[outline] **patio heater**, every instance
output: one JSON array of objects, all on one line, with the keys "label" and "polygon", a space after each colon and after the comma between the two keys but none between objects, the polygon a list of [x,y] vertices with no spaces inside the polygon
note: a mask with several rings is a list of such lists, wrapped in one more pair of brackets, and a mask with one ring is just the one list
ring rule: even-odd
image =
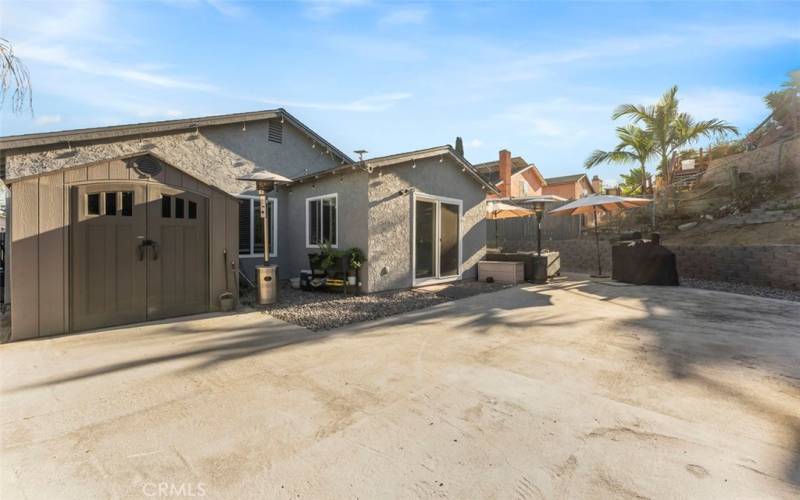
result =
[{"label": "patio heater", "polygon": [[533,201],[532,207],[535,213],[537,224],[536,235],[537,233],[537,255],[541,257],[541,237],[542,221],[544,214],[545,206],[545,202],[540,200]]},{"label": "patio heater", "polygon": [[291,180],[281,175],[262,170],[237,178],[237,180],[248,181],[254,181],[259,194],[260,206],[260,214],[263,221],[264,261],[262,266],[256,266],[256,279],[257,299],[259,304],[264,305],[275,303],[278,297],[278,265],[269,265],[269,231],[270,223],[268,215],[268,200],[267,193],[273,190],[277,184],[291,182]]}]

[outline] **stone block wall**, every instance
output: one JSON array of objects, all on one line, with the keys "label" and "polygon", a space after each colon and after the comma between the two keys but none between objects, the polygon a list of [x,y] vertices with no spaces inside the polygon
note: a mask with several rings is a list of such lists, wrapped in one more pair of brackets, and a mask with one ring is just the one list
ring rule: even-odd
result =
[{"label": "stone block wall", "polygon": [[717,159],[711,161],[708,168],[702,177],[701,182],[716,185],[731,185],[731,169],[735,167],[739,174],[746,173],[750,174],[757,178],[772,176],[782,176],[800,172],[800,136],[796,136],[792,139],[777,143],[761,148]]},{"label": "stone block wall", "polygon": [[[758,286],[766,286],[791,290],[800,290],[800,245],[725,246],[673,245],[664,245],[676,254],[679,276],[688,278],[741,283]],[[590,238],[581,239],[543,242],[543,248],[560,252],[561,269],[568,272],[597,273],[597,254],[594,240]],[[611,246],[608,241],[600,241],[601,259],[604,273],[611,271]],[[535,244],[525,242],[504,250],[511,251],[521,250],[528,251],[535,250]]]}]

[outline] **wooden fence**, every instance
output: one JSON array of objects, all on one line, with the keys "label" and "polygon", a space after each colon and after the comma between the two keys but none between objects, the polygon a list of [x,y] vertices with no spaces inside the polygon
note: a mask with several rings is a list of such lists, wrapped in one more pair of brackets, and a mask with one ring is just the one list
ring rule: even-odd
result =
[{"label": "wooden fence", "polygon": [[[536,242],[536,220],[535,216],[495,220],[487,220],[487,246],[491,248],[501,248],[505,245],[516,246],[522,242]],[[559,240],[568,240],[578,238],[583,228],[582,216],[554,216],[545,214],[542,226],[542,241]],[[566,202],[547,204],[546,211],[551,210],[566,203]]]}]

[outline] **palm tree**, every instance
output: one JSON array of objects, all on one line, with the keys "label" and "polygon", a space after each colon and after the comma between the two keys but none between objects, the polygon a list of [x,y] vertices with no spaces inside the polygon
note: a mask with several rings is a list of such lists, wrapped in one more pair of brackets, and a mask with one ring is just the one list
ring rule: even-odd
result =
[{"label": "palm tree", "polygon": [[638,164],[642,174],[640,178],[642,194],[646,193],[647,183],[646,163],[655,155],[655,144],[650,133],[636,126],[630,124],[623,127],[617,127],[616,131],[620,142],[612,151],[595,150],[586,160],[584,166],[588,169],[603,163],[632,164]]},{"label": "palm tree", "polygon": [[617,107],[612,116],[614,120],[624,117],[630,117],[634,123],[644,125],[644,129],[650,134],[654,143],[655,154],[659,161],[659,171],[667,182],[671,182],[671,173],[669,169],[670,159],[681,148],[697,141],[702,138],[709,138],[717,136],[723,136],[728,133],[738,134],[738,128],[720,119],[697,121],[687,113],[679,112],[679,100],[676,96],[678,89],[676,85],[665,92],[659,101],[653,105],[644,105],[624,104]]},{"label": "palm tree", "polygon": [[800,117],[800,70],[796,70],[789,73],[790,79],[782,84],[783,89],[778,91],[771,92],[764,97],[765,102],[772,112],[771,117],[776,121],[791,129],[795,134],[798,130],[798,121]]},{"label": "palm tree", "polygon": [[649,175],[640,167],[635,167],[630,170],[628,174],[621,174],[622,183],[620,185],[621,194],[628,195],[641,194],[645,194],[646,185],[649,179]]}]

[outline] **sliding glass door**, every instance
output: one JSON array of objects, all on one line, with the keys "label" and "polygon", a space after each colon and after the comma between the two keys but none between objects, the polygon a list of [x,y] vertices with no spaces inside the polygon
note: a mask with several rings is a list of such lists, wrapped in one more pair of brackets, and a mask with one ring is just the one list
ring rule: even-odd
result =
[{"label": "sliding glass door", "polygon": [[435,263],[436,265],[436,204],[429,201],[416,200],[415,205],[416,242],[415,243],[416,259],[415,278],[419,279],[432,278],[436,276]]},{"label": "sliding glass door", "polygon": [[423,195],[417,195],[414,202],[414,284],[427,281],[457,278],[460,274],[461,248],[461,230],[460,226],[461,212],[461,204],[460,200],[445,199]]}]

